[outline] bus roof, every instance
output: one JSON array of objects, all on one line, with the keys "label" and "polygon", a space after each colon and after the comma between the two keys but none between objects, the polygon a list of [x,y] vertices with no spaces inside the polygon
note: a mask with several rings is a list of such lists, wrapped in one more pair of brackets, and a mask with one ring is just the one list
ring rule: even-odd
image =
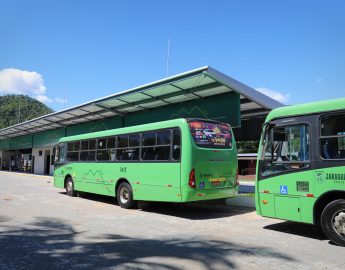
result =
[{"label": "bus roof", "polygon": [[88,133],[77,135],[69,136],[61,138],[58,142],[60,143],[63,142],[76,141],[89,139],[103,137],[112,136],[112,135],[128,133],[132,133],[140,131],[146,131],[154,129],[162,129],[172,127],[174,126],[179,127],[185,123],[186,123],[186,119],[181,118],[179,119],[178,119],[163,121],[152,123],[133,126],[108,130],[101,131]]},{"label": "bus roof", "polygon": [[340,98],[338,99],[315,102],[296,105],[286,106],[275,109],[271,111],[268,115],[266,119],[266,123],[274,119],[279,118],[301,115],[317,113],[329,111],[340,110],[345,109],[345,98]]}]

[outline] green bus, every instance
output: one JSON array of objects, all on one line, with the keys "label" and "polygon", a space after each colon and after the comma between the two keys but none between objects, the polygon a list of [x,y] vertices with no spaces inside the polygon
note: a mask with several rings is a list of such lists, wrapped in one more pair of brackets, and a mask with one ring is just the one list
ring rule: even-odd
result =
[{"label": "green bus", "polygon": [[328,238],[335,243],[345,247],[345,98],[340,99],[278,108],[270,112],[263,127],[258,157],[256,184],[256,209],[258,214],[263,216],[312,224],[320,226]]},{"label": "green bus", "polygon": [[65,188],[68,196],[76,196],[78,191],[98,194],[116,197],[119,205],[123,208],[132,208],[136,206],[138,201],[150,201],[173,202],[178,203],[234,197],[237,193],[237,157],[235,141],[230,125],[210,120],[190,119],[177,119],[160,122],[97,132],[61,138],[55,148],[54,187]]}]

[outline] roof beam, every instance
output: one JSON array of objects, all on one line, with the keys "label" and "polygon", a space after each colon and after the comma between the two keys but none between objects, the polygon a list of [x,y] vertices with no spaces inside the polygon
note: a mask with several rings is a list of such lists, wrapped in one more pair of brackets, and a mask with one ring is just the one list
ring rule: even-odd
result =
[{"label": "roof beam", "polygon": [[[19,129],[18,127],[11,127],[11,129],[18,130],[16,131],[23,132],[24,130],[24,132],[27,130],[23,129]],[[5,133],[5,135],[8,135],[8,133]],[[1,135],[1,134],[0,133],[0,135]]]},{"label": "roof beam", "polygon": [[[188,91],[188,89],[184,89],[180,87],[175,85],[172,83],[170,85],[182,91]],[[186,93],[189,94],[193,95],[199,98],[203,98],[202,97],[194,93]]]},{"label": "roof beam", "polygon": [[[143,109],[144,110],[151,110],[148,108],[143,107],[138,104],[134,104],[138,102],[134,102],[132,103],[119,98],[117,98],[118,100],[123,102],[127,104],[119,106],[118,105],[117,109],[130,108],[128,107],[136,106]],[[148,103],[144,101],[151,100],[149,99],[145,99],[147,100],[143,100],[142,99],[141,104]]]},{"label": "roof beam", "polygon": [[[162,95],[158,98],[163,99],[167,99],[173,97],[180,96],[178,95],[191,94],[197,92],[198,92],[212,88],[218,87],[222,84],[216,83],[210,83],[210,84],[199,86],[192,88],[191,90],[187,89],[179,91],[172,93]],[[127,105],[136,106],[143,105],[150,102],[155,101],[155,99],[152,99],[151,98],[147,99],[138,101],[123,105],[118,106],[117,109],[121,109],[126,108],[129,106]],[[124,102],[126,101],[120,100]]]},{"label": "roof beam", "polygon": [[60,124],[56,122],[50,121],[52,120],[43,119],[42,120],[52,124],[55,124],[61,127],[67,127],[64,125]]},{"label": "roof beam", "polygon": [[125,114],[125,113],[118,110],[114,109],[108,107],[97,103],[94,103],[92,104],[100,108],[109,112],[115,113],[123,117]]},{"label": "roof beam", "polygon": [[[71,121],[75,123],[75,124],[79,124],[79,123],[72,120],[71,119],[73,118],[68,119],[59,117],[60,116],[53,116],[59,119],[61,120],[59,121],[53,122],[56,123],[62,123],[66,121]],[[74,119],[79,118],[81,117],[74,117]]]},{"label": "roof beam", "polygon": [[163,100],[165,99],[161,99],[158,97],[156,97],[146,93],[142,92],[140,93],[143,94],[151,98],[156,100],[157,101],[161,101],[166,103],[167,104],[171,105],[173,103]]},{"label": "roof beam", "polygon": [[258,116],[262,115],[267,114],[271,111],[264,108],[260,108],[262,109],[255,109],[243,111],[243,113],[241,110],[241,117]]}]

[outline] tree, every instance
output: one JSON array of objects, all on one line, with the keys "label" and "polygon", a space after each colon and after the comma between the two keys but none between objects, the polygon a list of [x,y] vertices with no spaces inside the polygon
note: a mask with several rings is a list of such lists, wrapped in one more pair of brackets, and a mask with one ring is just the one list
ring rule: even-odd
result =
[{"label": "tree", "polygon": [[4,128],[39,117],[43,115],[48,114],[53,112],[53,110],[49,108],[44,104],[37,100],[25,95],[6,95],[4,96],[0,96],[0,128]]}]

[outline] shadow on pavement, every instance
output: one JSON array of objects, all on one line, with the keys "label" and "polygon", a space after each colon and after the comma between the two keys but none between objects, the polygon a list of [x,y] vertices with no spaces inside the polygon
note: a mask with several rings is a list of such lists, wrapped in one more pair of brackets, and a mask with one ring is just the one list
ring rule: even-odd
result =
[{"label": "shadow on pavement", "polygon": [[[173,216],[180,218],[194,220],[201,220],[222,218],[227,217],[239,215],[255,211],[255,209],[245,207],[233,206],[218,205],[213,201],[208,202],[204,200],[203,202],[191,203],[180,204],[176,203],[152,202],[139,202],[138,210],[164,215]],[[104,196],[90,193],[80,193],[80,197],[84,199],[109,204],[117,205],[116,198],[108,196]],[[58,192],[66,196],[66,192]]]},{"label": "shadow on pavement", "polygon": [[[91,193],[82,192],[78,192],[78,197],[80,197],[86,200],[92,200],[90,201],[100,202],[108,204],[117,204],[116,198],[109,196],[100,195]],[[58,192],[61,194],[65,196],[67,196],[66,192]]]},{"label": "shadow on pavement", "polygon": [[285,221],[280,223],[268,225],[263,228],[266,229],[280,232],[290,234],[301,236],[318,240],[327,240],[327,238],[320,229],[316,226],[309,224],[299,223],[297,222]]},{"label": "shadow on pavement", "polygon": [[237,268],[234,259],[248,260],[248,263],[266,259],[274,259],[282,263],[296,261],[292,258],[269,248],[235,244],[231,242],[223,241],[189,240],[176,238],[166,239],[143,239],[114,234],[108,235],[95,235],[90,239],[82,232],[78,232],[71,225],[60,219],[42,217],[37,218],[35,222],[16,227],[0,224],[0,269],[102,269],[106,268],[127,269],[162,269],[171,270],[180,269],[186,266],[207,269],[224,269]]},{"label": "shadow on pavement", "polygon": [[256,211],[254,209],[243,207],[233,206],[213,205],[211,201],[209,206],[206,201],[202,203],[175,204],[173,203],[150,203],[142,209],[142,211],[149,212],[165,215],[174,216],[180,218],[188,219],[193,220],[202,220],[222,218],[227,217],[239,215]]}]

